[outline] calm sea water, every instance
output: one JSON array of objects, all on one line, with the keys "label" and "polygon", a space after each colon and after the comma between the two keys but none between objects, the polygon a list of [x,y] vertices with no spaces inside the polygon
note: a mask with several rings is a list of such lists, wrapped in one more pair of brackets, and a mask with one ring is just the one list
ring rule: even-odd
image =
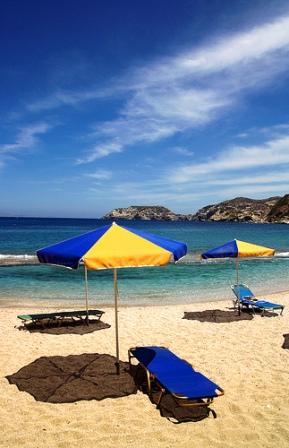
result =
[{"label": "calm sea water", "polygon": [[[275,248],[280,256],[270,259],[248,259],[240,262],[240,270],[241,280],[247,283],[256,294],[270,293],[289,289],[289,227],[285,225],[269,225],[229,223],[161,222],[136,221],[122,222],[123,224],[187,243],[190,254],[178,264],[164,267],[119,269],[119,287],[122,304],[156,304],[189,303],[196,301],[226,299],[232,297],[230,286],[236,280],[235,260],[200,261],[200,253],[234,238]],[[70,303],[74,300],[82,301],[84,297],[84,289],[83,268],[74,271],[63,268],[41,265],[28,265],[6,266],[1,265],[1,260],[7,260],[11,255],[11,264],[15,256],[33,255],[37,249],[94,229],[108,222],[100,220],[21,218],[0,218],[0,305],[13,303],[49,300],[53,303],[63,301]],[[113,284],[112,271],[89,271],[89,292],[91,305],[112,303]]]}]

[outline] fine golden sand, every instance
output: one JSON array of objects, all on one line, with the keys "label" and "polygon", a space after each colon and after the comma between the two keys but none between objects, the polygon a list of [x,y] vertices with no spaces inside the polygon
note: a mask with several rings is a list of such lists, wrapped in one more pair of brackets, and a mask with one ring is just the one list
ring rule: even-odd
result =
[{"label": "fine golden sand", "polygon": [[271,300],[285,305],[283,317],[256,317],[252,320],[227,323],[202,322],[182,319],[185,312],[219,308],[226,311],[231,306],[231,302],[200,303],[189,305],[142,307],[120,307],[119,314],[120,340],[120,353],[122,361],[127,361],[127,348],[137,345],[163,345],[191,363],[194,367],[225,389],[225,395],[216,399],[212,406],[217,413],[217,418],[210,417],[198,422],[175,425],[161,416],[147,396],[141,393],[122,398],[99,401],[81,401],[70,404],[54,404],[38,402],[28,393],[19,391],[15,385],[10,385],[5,376],[16,372],[22,367],[42,356],[90,353],[106,353],[114,355],[114,308],[104,308],[105,313],[102,320],[111,324],[111,328],[84,335],[54,335],[19,331],[18,327],[20,323],[16,316],[27,311],[34,312],[45,311],[45,309],[21,307],[1,309],[0,340],[0,379],[1,383],[0,404],[0,446],[4,448],[16,447],[39,448],[57,447],[61,448],[160,447],[249,447],[260,448],[268,447],[289,448],[289,350],[282,349],[283,334],[289,333],[289,292],[266,297]]}]

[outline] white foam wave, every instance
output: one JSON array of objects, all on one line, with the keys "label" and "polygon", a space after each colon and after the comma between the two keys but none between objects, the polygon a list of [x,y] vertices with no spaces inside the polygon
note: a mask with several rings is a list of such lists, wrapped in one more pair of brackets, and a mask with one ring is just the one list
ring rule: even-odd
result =
[{"label": "white foam wave", "polygon": [[14,254],[0,254],[0,259],[33,259],[37,257],[34,255],[22,254],[18,255]]},{"label": "white foam wave", "polygon": [[275,256],[278,257],[289,258],[289,252],[279,252],[278,254],[277,252]]},{"label": "white foam wave", "polygon": [[201,261],[201,255],[198,253],[188,253],[188,254],[179,260],[178,263],[185,264],[189,264],[199,262]]},{"label": "white foam wave", "polygon": [[0,254],[0,265],[14,265],[37,264],[38,262],[36,255],[26,254]]}]

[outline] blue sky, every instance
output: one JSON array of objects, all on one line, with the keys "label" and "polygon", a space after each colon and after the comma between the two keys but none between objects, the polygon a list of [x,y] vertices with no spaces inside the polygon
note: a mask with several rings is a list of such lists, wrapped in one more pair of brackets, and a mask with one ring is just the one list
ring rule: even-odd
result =
[{"label": "blue sky", "polygon": [[202,206],[238,196],[261,198],[289,193],[289,7],[286,1],[149,0],[143,1],[90,0],[34,1],[7,0],[0,5],[0,184],[1,189],[0,212],[1,216],[99,217],[113,208],[134,205],[164,205],[176,212],[192,213]]}]

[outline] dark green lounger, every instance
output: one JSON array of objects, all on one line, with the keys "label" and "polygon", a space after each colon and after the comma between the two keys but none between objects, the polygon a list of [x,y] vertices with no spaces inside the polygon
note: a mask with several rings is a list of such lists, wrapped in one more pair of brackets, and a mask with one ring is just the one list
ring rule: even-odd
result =
[{"label": "dark green lounger", "polygon": [[89,317],[93,316],[99,320],[104,312],[99,310],[82,310],[78,311],[62,311],[50,313],[28,314],[18,315],[17,317],[23,321],[25,325],[31,322],[35,324],[39,323],[44,326],[45,324],[48,325],[52,323],[58,322],[59,324],[66,319],[72,319],[72,320],[76,319],[85,320],[89,319]]}]

